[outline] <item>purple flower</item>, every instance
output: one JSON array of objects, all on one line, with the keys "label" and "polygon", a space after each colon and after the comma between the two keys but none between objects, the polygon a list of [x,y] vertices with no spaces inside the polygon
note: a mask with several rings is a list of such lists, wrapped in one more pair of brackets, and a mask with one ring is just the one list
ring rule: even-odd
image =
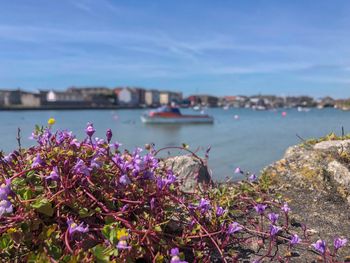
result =
[{"label": "purple flower", "polygon": [[223,215],[226,211],[227,210],[225,210],[221,207],[219,205],[216,209],[216,213],[217,217],[219,217]]},{"label": "purple flower", "polygon": [[78,158],[77,161],[77,162],[73,168],[73,170],[75,173],[82,174],[86,176],[90,176],[90,170],[86,165],[83,160],[82,160]]},{"label": "purple flower", "polygon": [[13,161],[12,155],[10,154],[5,156],[4,155],[3,161],[9,164]]},{"label": "purple flower", "polygon": [[31,167],[34,168],[38,167],[44,164],[44,162],[41,158],[39,153],[37,153],[36,157],[34,159]]},{"label": "purple flower", "polygon": [[337,250],[346,245],[346,244],[348,240],[345,238],[343,239],[339,238],[335,238],[334,242],[334,246],[335,250]]},{"label": "purple flower", "polygon": [[95,139],[96,145],[98,145],[100,147],[104,145],[105,144],[105,140],[97,137]]},{"label": "purple flower", "polygon": [[150,202],[150,208],[153,210],[155,207],[155,198],[153,197]]},{"label": "purple flower", "polygon": [[94,128],[92,123],[88,122],[87,125],[86,129],[85,130],[86,134],[91,138],[95,132],[96,130]]},{"label": "purple flower", "polygon": [[69,140],[73,139],[73,136],[71,131],[68,131],[64,130],[62,131],[58,131],[56,137],[56,143],[59,144],[63,143],[64,141],[68,139]]},{"label": "purple flower", "polygon": [[120,147],[121,145],[122,147],[122,144],[118,142],[116,142],[111,145],[112,146],[116,149],[114,150],[118,150]]},{"label": "purple flower", "polygon": [[168,184],[170,184],[175,183],[176,179],[177,179],[172,170],[168,170],[167,173],[167,180],[166,180]]},{"label": "purple flower", "polygon": [[75,138],[71,140],[70,145],[72,145],[73,147],[73,145],[78,148],[80,147],[80,141],[79,143],[78,139]]},{"label": "purple flower", "polygon": [[234,173],[239,174],[244,172],[239,168],[241,167],[237,167],[234,172]]},{"label": "purple flower", "polygon": [[161,178],[157,178],[157,187],[160,191],[167,183],[166,180]]},{"label": "purple flower", "polygon": [[172,257],[170,263],[187,263],[187,261],[181,261],[180,256],[179,257],[180,253],[178,248],[172,248],[170,252],[170,256]]},{"label": "purple flower", "polygon": [[50,179],[56,181],[58,181],[60,179],[57,166],[55,166],[51,172],[49,176],[46,176],[46,179]]},{"label": "purple flower", "polygon": [[254,206],[255,209],[258,214],[262,215],[264,212],[267,206],[268,205],[258,204]]},{"label": "purple flower", "polygon": [[285,203],[284,204],[281,208],[281,210],[285,212],[286,213],[287,213],[291,210],[288,205],[289,204]]},{"label": "purple flower", "polygon": [[40,145],[44,145],[48,143],[52,135],[51,131],[49,130],[51,129],[45,129],[42,134],[38,135],[37,137],[37,141]]},{"label": "purple flower", "polygon": [[67,221],[68,227],[68,231],[70,235],[71,235],[77,232],[83,233],[87,233],[89,229],[88,230],[89,226],[87,224],[86,227],[83,227],[83,223],[82,223],[79,225],[76,224],[72,219],[68,219]]},{"label": "purple flower", "polygon": [[275,213],[270,213],[269,212],[268,217],[272,224],[275,224],[277,221],[279,217],[279,215]]},{"label": "purple flower", "polygon": [[248,179],[250,182],[255,182],[257,180],[257,176],[254,174],[253,174],[249,176]]},{"label": "purple flower", "polygon": [[180,253],[178,248],[172,248],[170,252],[170,255],[173,256],[178,256],[179,254]]},{"label": "purple flower", "polygon": [[11,189],[11,180],[6,178],[5,183],[1,184],[0,189],[0,199],[5,200],[3,199],[7,199],[8,195],[12,192]]},{"label": "purple flower", "polygon": [[102,167],[103,163],[103,161],[102,161],[100,156],[98,155],[96,155],[91,161],[90,167],[93,169],[94,168],[98,169]]},{"label": "purple flower", "polygon": [[316,249],[316,250],[322,254],[324,254],[326,250],[326,245],[325,241],[321,240],[319,240],[315,243],[311,245]]},{"label": "purple flower", "polygon": [[158,162],[157,158],[156,158],[151,154],[149,153],[144,156],[143,160],[150,169],[154,169],[158,168]]},{"label": "purple flower", "polygon": [[111,139],[113,135],[113,134],[111,129],[107,129],[106,134],[107,142],[110,143]]},{"label": "purple flower", "polygon": [[229,224],[227,232],[229,235],[233,234],[243,229],[237,222],[232,222],[234,223]]},{"label": "purple flower", "polygon": [[128,246],[127,241],[124,239],[120,239],[122,240],[119,240],[117,245],[116,247],[120,250],[131,249],[131,246]]},{"label": "purple flower", "polygon": [[281,229],[280,227],[274,225],[270,225],[270,236],[272,237],[276,235]]},{"label": "purple flower", "polygon": [[0,201],[0,217],[1,217],[5,214],[9,214],[13,212],[13,207],[11,202],[7,200],[4,200]]},{"label": "purple flower", "polygon": [[155,180],[154,172],[152,171],[145,171],[142,178],[145,180]]},{"label": "purple flower", "polygon": [[198,206],[198,207],[201,211],[201,213],[205,213],[206,212],[211,208],[210,201],[206,199],[202,198],[201,199],[201,200]]},{"label": "purple flower", "polygon": [[120,183],[124,185],[127,185],[131,183],[130,179],[129,178],[126,174],[125,174],[121,176],[119,180],[119,184]]},{"label": "purple flower", "polygon": [[298,235],[297,234],[293,234],[291,239],[290,242],[291,245],[295,245],[299,243],[300,243],[301,240],[300,239]]}]

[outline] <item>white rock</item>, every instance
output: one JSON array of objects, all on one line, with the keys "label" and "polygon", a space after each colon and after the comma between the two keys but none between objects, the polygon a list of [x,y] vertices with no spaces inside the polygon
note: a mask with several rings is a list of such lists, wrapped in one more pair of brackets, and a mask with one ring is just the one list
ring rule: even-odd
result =
[{"label": "white rock", "polygon": [[186,156],[177,156],[166,159],[165,162],[166,167],[171,168],[177,177],[180,183],[180,189],[185,192],[188,193],[194,192],[196,190],[200,187],[202,183],[209,183],[211,180],[207,167],[201,163],[199,159],[194,157],[185,155]]}]

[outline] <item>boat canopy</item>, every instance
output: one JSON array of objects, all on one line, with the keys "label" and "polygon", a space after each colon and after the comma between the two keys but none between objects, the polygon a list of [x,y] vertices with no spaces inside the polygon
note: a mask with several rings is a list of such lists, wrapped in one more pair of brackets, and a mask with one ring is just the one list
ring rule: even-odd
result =
[{"label": "boat canopy", "polygon": [[159,108],[155,111],[159,113],[165,113],[163,112],[170,113],[181,114],[179,108],[166,106],[163,106]]}]

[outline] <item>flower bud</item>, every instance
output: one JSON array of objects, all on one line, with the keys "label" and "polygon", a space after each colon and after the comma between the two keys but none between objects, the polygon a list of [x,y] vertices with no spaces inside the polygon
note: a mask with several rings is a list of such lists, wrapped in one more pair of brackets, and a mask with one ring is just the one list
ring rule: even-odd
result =
[{"label": "flower bud", "polygon": [[95,132],[95,130],[92,123],[88,123],[87,126],[87,128],[85,130],[86,134],[90,137],[92,137],[92,136]]},{"label": "flower bud", "polygon": [[112,132],[112,130],[111,129],[107,129],[106,133],[106,137],[109,144],[113,135]]}]

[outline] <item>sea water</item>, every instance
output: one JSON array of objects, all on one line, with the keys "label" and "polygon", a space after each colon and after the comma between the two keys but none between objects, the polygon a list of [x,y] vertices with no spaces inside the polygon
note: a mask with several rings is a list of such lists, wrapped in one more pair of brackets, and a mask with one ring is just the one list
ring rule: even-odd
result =
[{"label": "sea water", "polygon": [[[7,153],[17,148],[16,136],[18,127],[21,128],[22,145],[27,147],[36,143],[29,139],[35,124],[46,125],[47,120],[51,117],[57,119],[53,129],[69,129],[81,139],[85,136],[84,130],[88,121],[93,122],[96,129],[96,137],[104,138],[106,129],[111,128],[113,132],[113,140],[123,144],[122,148],[132,149],[138,146],[142,147],[147,143],[154,143],[157,148],[180,146],[184,143],[189,145],[190,149],[197,152],[199,156],[204,156],[207,148],[211,146],[209,158],[209,166],[213,173],[214,179],[223,180],[228,177],[235,176],[233,172],[236,167],[241,167],[242,170],[258,173],[264,167],[281,158],[288,147],[302,142],[298,136],[305,139],[323,136],[331,132],[341,133],[341,129],[350,132],[350,113],[334,109],[312,109],[308,112],[299,112],[295,109],[271,111],[254,111],[250,109],[234,109],[224,110],[220,108],[209,108],[205,113],[213,116],[215,120],[214,124],[157,125],[143,124],[140,120],[140,116],[145,110],[81,110],[68,111],[64,110],[56,111],[0,111],[1,124],[0,133],[0,148]],[[164,150],[161,155],[176,154],[186,154],[177,150]],[[190,109],[182,110],[183,114],[201,114]],[[282,111],[287,113],[284,117]]]}]

